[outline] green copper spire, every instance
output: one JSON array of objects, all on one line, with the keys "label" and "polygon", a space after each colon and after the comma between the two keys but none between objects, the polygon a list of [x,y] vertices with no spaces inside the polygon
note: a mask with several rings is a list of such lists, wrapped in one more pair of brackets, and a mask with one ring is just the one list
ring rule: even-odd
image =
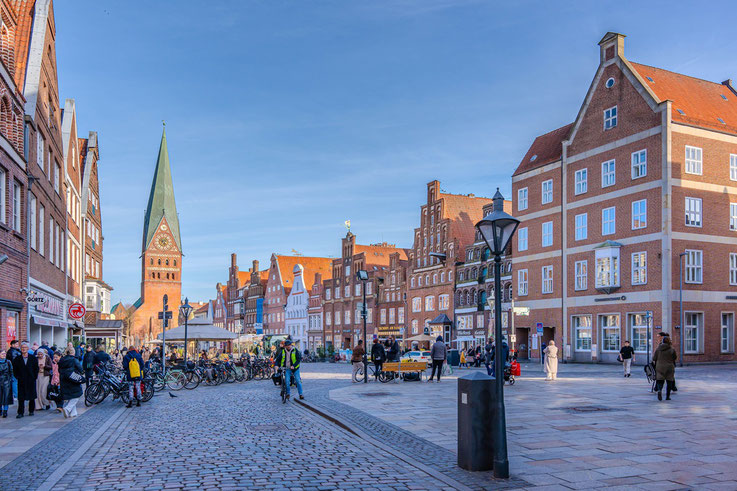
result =
[{"label": "green copper spire", "polygon": [[180,231],[176,206],[167,146],[165,128],[163,129],[159,153],[145,216],[143,235],[143,251],[148,248],[163,218],[165,218],[179,250],[181,252],[181,244]]}]

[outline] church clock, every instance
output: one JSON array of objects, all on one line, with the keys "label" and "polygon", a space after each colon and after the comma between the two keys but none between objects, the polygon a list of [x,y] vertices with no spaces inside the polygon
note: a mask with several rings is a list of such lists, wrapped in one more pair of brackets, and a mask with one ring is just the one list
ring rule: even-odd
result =
[{"label": "church clock", "polygon": [[159,235],[156,239],[156,247],[161,250],[167,250],[170,248],[171,244],[168,237],[164,235]]}]

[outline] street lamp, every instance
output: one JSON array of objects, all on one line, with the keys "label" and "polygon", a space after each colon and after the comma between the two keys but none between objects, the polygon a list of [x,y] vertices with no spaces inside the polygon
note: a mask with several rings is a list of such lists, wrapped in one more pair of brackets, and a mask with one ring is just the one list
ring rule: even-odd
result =
[{"label": "street lamp", "polygon": [[494,269],[495,279],[494,292],[496,353],[495,358],[495,367],[496,417],[493,422],[494,457],[493,462],[494,476],[498,478],[509,478],[509,464],[507,450],[505,410],[503,389],[504,381],[504,361],[502,357],[501,289],[501,257],[508,245],[520,222],[503,210],[504,199],[497,187],[497,191],[493,198],[493,211],[475,225],[494,257]]},{"label": "street lamp", "polygon": [[363,358],[364,372],[364,383],[368,383],[367,352],[368,345],[367,342],[367,317],[366,294],[366,286],[368,279],[368,272],[365,270],[359,270],[356,274],[358,280],[363,283],[363,299],[361,316],[363,320],[363,330],[364,352]]},{"label": "street lamp", "polygon": [[684,252],[679,254],[679,287],[680,293],[679,306],[680,312],[679,341],[680,352],[679,355],[679,366],[682,367],[683,365],[684,347],[684,334],[685,330],[684,326],[685,318],[684,320],[683,301],[683,258],[688,253]]},{"label": "street lamp", "polygon": [[188,367],[187,362],[188,340],[188,318],[194,308],[188,303],[188,298],[185,298],[185,303],[180,306],[180,313],[184,316],[185,328],[184,363],[185,373]]}]

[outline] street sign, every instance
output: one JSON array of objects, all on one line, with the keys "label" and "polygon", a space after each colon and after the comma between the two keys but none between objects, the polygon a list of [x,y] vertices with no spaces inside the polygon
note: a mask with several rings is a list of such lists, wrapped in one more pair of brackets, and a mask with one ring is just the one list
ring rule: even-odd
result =
[{"label": "street sign", "polygon": [[86,313],[86,309],[84,305],[80,303],[74,303],[69,306],[68,310],[69,316],[75,319],[82,319]]},{"label": "street sign", "polygon": [[529,316],[530,312],[530,308],[528,307],[514,307],[514,314],[516,315],[525,316]]},{"label": "street sign", "polygon": [[509,339],[511,343],[516,343],[516,335],[513,334],[509,336]]}]

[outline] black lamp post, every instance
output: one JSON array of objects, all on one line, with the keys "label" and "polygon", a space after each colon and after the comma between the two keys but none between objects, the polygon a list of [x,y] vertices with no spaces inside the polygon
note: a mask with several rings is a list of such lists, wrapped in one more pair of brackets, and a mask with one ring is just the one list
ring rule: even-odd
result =
[{"label": "black lamp post", "polygon": [[363,301],[361,314],[363,321],[363,331],[364,353],[363,357],[364,373],[364,383],[368,383],[367,350],[368,345],[367,340],[367,317],[366,294],[366,286],[368,279],[368,272],[365,270],[359,270],[356,274],[358,279],[363,283]]},{"label": "black lamp post", "polygon": [[188,318],[194,308],[188,303],[188,298],[185,298],[185,303],[180,306],[180,311],[184,317],[185,327],[184,362],[185,372],[188,367],[187,362],[188,340]]},{"label": "black lamp post", "polygon": [[502,356],[501,290],[501,257],[508,245],[520,222],[503,210],[504,199],[498,189],[493,198],[493,211],[475,225],[494,257],[495,291],[494,299],[495,315],[495,337],[496,341],[495,356],[495,373],[496,417],[492,423],[493,427],[494,453],[493,464],[494,476],[498,478],[509,478],[509,465],[507,447],[505,410],[503,389],[504,381],[503,373],[504,363]]}]

